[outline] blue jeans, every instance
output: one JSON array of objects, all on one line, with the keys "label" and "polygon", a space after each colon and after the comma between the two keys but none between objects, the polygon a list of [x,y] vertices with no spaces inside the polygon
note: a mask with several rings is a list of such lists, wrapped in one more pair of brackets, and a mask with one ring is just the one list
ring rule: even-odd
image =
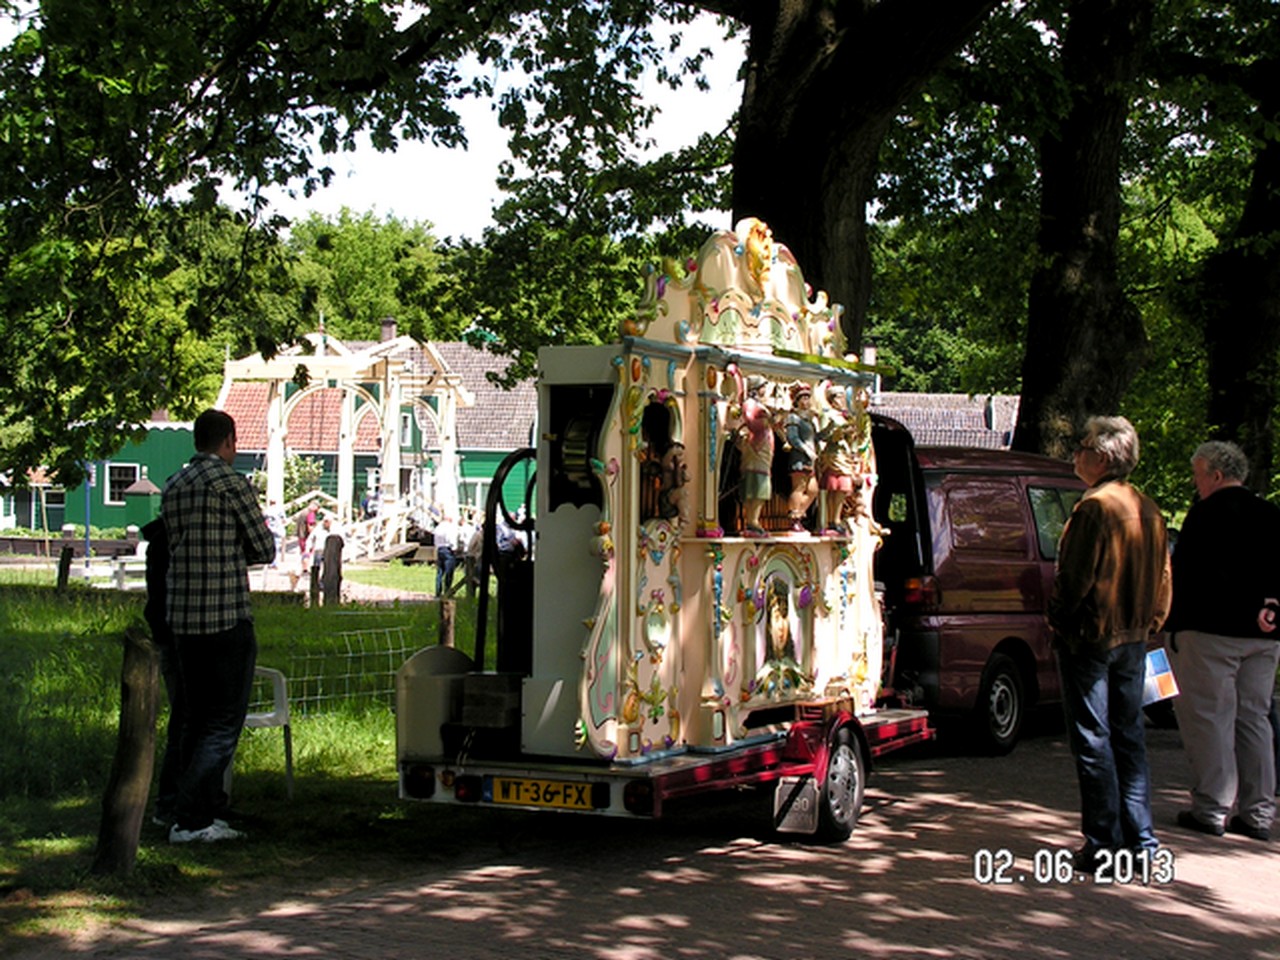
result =
[{"label": "blue jeans", "polygon": [[437,547],[437,565],[436,596],[441,597],[451,588],[454,576],[458,563],[458,558],[453,549],[446,547]]},{"label": "blue jeans", "polygon": [[1123,644],[1105,652],[1071,652],[1058,646],[1057,655],[1069,741],[1076,766],[1082,802],[1082,831],[1089,849],[1155,848],[1158,844],[1153,831],[1142,703],[1145,662],[1145,644],[1138,642]]},{"label": "blue jeans", "polygon": [[226,632],[208,635],[182,635],[175,637],[184,707],[181,751],[182,769],[179,777],[175,817],[178,826],[185,830],[204,829],[229,803],[223,787],[224,772],[234,757],[252,691],[257,645],[252,621],[244,620]]}]

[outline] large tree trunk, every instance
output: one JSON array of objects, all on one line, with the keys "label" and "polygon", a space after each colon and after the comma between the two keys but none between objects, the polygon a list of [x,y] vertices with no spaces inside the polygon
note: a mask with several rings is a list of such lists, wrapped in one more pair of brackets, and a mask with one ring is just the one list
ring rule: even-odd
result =
[{"label": "large tree trunk", "polygon": [[1113,414],[1140,365],[1146,342],[1140,314],[1123,292],[1116,275],[1120,206],[1120,148],[1125,133],[1131,90],[1150,34],[1153,0],[1081,0],[1072,4],[1062,61],[1073,99],[1070,111],[1057,132],[1042,141],[1041,213],[1038,240],[1043,263],[1031,280],[1026,350],[1022,373],[1022,396],[1013,447],[1065,457],[1088,415]]},{"label": "large tree trunk", "polygon": [[[1209,403],[1208,420],[1214,437],[1238,442],[1250,459],[1249,486],[1262,494],[1268,490],[1274,457],[1274,413],[1277,397],[1278,356],[1280,352],[1280,252],[1277,248],[1277,227],[1280,223],[1280,145],[1274,137],[1264,141],[1255,156],[1250,186],[1241,218],[1228,240],[1208,258],[1201,283],[1202,320],[1208,356]],[[1280,120],[1280,78],[1273,67],[1270,81],[1261,86],[1259,115],[1274,125]]]},{"label": "large tree trunk", "polygon": [[879,3],[831,3],[826,0],[773,0],[764,3],[708,4],[747,23],[751,27],[746,80],[734,155],[733,206],[735,217],[756,216],[771,225],[775,239],[791,247],[814,290],[822,290],[845,307],[844,330],[850,351],[860,347],[870,291],[870,258],[866,222],[866,206],[873,196],[879,147],[897,112],[946,58],[966,42],[999,0],[883,0]]}]

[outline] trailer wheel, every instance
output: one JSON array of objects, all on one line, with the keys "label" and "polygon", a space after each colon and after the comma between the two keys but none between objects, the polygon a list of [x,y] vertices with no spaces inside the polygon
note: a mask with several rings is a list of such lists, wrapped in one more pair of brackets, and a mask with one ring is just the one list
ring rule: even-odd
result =
[{"label": "trailer wheel", "polygon": [[850,836],[860,814],[865,789],[866,763],[859,744],[846,728],[836,733],[832,743],[820,793],[818,838],[825,841],[844,841]]}]

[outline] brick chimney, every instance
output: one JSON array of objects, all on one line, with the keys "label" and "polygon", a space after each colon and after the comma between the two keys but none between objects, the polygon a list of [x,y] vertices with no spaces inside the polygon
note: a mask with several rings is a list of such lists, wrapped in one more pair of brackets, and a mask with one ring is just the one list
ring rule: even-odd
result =
[{"label": "brick chimney", "polygon": [[396,338],[397,334],[397,320],[393,317],[386,317],[381,322],[381,340],[385,342]]}]

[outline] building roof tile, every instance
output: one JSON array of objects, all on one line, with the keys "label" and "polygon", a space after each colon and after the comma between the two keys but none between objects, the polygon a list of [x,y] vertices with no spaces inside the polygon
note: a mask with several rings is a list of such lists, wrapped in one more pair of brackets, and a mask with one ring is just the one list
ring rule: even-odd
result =
[{"label": "building roof tile", "polygon": [[877,395],[871,407],[873,412],[886,415],[903,424],[911,433],[917,445],[969,446],[990,449],[1002,449],[1010,446],[1017,417],[1019,397],[1007,395],[928,394],[893,392],[884,392]]}]

